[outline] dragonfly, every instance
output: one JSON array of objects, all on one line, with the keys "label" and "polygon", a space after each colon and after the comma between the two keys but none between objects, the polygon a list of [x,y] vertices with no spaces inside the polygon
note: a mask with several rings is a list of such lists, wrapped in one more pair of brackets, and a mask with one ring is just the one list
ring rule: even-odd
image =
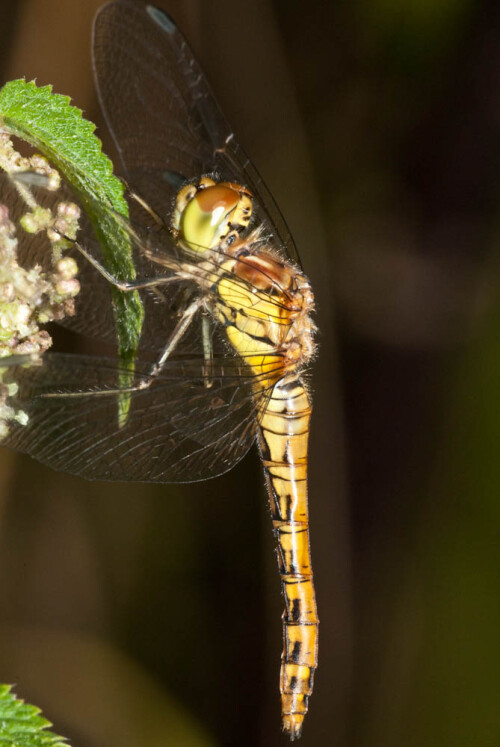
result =
[{"label": "dragonfly", "polygon": [[[280,686],[283,729],[293,741],[301,735],[318,660],[318,620],[310,552],[307,483],[311,396],[303,377],[315,352],[312,287],[302,271],[290,233],[268,189],[235,138],[190,47],[172,19],[161,9],[129,0],[117,0],[102,7],[94,20],[93,63],[100,104],[117,149],[130,197],[131,221],[122,220],[134,253],[135,278],[118,279],[107,269],[91,227],[85,225],[75,241],[82,289],[76,298],[76,314],[62,323],[111,347],[116,341],[112,291],[140,293],[144,309],[144,326],[126,389],[131,404],[124,422],[117,417],[117,400],[123,393],[123,364],[115,351],[106,356],[45,353],[36,365],[11,363],[9,372],[17,383],[16,405],[27,413],[27,422],[13,424],[3,444],[25,452],[53,468],[91,479],[120,481],[187,482],[204,480],[228,472],[255,443],[259,449],[271,512],[284,604]],[[27,251],[26,261],[40,260],[35,249]]]}]

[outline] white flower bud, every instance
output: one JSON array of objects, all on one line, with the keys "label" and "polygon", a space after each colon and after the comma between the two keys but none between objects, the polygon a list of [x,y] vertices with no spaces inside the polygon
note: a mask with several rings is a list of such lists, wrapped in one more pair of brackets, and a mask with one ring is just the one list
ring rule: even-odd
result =
[{"label": "white flower bud", "polygon": [[73,258],[69,257],[64,257],[56,263],[56,272],[60,275],[62,280],[68,280],[73,279],[77,275],[78,271],[78,267],[76,262]]}]

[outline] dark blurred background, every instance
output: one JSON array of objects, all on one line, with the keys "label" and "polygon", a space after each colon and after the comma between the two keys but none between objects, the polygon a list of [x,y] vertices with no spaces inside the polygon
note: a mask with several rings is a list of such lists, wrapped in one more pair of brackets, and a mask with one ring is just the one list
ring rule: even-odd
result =
[{"label": "dark blurred background", "polygon": [[[320,354],[313,371],[314,403],[310,497],[312,548],[321,622],[320,661],[302,746],[371,747],[488,747],[500,744],[499,552],[500,332],[499,264],[500,220],[500,4],[492,0],[357,0],[307,4],[296,0],[156,0],[177,20],[199,57],[240,140],[262,172],[288,220],[317,296]],[[224,478],[189,487],[91,483],[52,472],[26,457],[2,450],[0,461],[0,681],[15,682],[18,694],[40,705],[59,730],[78,745],[269,746],[287,744],[279,729],[278,681],[282,603],[260,467],[255,452]],[[26,76],[68,95],[100,125],[90,66],[91,21],[99,1],[3,0],[0,10],[0,72],[3,80]]]}]

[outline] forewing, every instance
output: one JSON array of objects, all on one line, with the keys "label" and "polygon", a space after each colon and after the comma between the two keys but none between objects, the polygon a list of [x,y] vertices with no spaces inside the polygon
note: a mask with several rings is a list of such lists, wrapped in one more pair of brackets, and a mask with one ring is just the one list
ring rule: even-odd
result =
[{"label": "forewing", "polygon": [[237,142],[194,55],[176,25],[167,14],[151,5],[144,5],[133,0],[118,0],[102,7],[95,20],[93,46],[94,68],[100,103],[120,154],[126,178],[168,223],[176,192],[184,181],[198,178],[205,174],[215,174],[218,178],[243,184],[251,190],[255,198],[256,221],[273,241],[274,248],[298,262],[297,254],[288,229],[275,202],[255,168]]},{"label": "forewing", "polygon": [[161,375],[151,380],[146,369],[136,370],[135,385],[149,380],[150,386],[133,392],[131,407],[126,424],[120,427],[118,420],[117,395],[120,371],[115,360],[92,357],[53,354],[49,353],[37,364],[27,364],[15,358],[3,360],[2,381],[16,383],[20,390],[8,404],[27,415],[27,424],[9,423],[10,432],[1,444],[27,453],[51,467],[90,479],[165,482],[192,482],[219,475],[232,468],[244,455],[254,440],[258,400],[269,395],[264,387],[256,400],[255,390],[256,380],[246,365],[231,361],[212,360],[209,379],[202,363],[197,359],[170,360]]}]

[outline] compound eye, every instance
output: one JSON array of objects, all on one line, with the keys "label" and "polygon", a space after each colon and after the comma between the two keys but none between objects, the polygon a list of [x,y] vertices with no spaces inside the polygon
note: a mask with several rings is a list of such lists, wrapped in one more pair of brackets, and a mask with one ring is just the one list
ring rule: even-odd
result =
[{"label": "compound eye", "polygon": [[215,185],[199,190],[183,211],[180,225],[182,237],[187,244],[195,251],[202,251],[215,247],[228,232],[231,213],[235,210],[240,198],[236,191],[224,185]]},{"label": "compound eye", "polygon": [[238,193],[234,190],[228,187],[221,185],[215,185],[199,191],[196,197],[197,202],[202,210],[207,213],[213,213],[218,210],[222,210],[226,214],[232,211],[238,203],[239,199]]}]

